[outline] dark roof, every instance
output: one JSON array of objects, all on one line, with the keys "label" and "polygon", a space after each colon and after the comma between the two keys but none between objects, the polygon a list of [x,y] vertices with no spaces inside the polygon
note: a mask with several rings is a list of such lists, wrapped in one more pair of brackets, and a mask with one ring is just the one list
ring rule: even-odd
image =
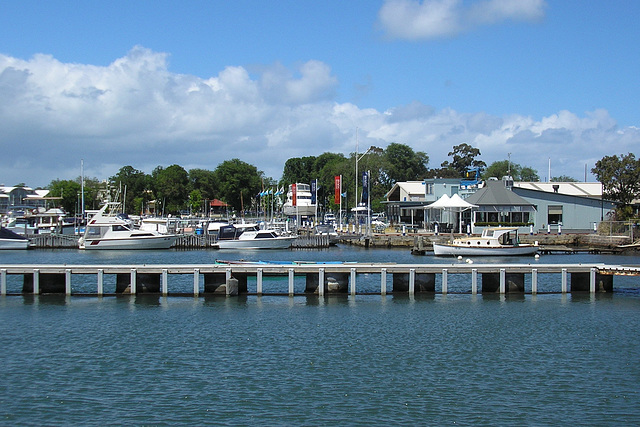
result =
[{"label": "dark roof", "polygon": [[465,199],[468,202],[480,206],[533,206],[533,204],[529,202],[506,187],[504,181],[486,181],[485,186],[472,195]]}]

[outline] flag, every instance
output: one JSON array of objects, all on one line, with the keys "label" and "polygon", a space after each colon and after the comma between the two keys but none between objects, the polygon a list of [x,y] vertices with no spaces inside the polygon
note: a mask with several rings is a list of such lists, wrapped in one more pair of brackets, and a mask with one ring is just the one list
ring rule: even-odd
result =
[{"label": "flag", "polygon": [[297,206],[297,186],[295,183],[291,185],[292,189],[292,206]]},{"label": "flag", "polygon": [[311,182],[311,202],[312,204],[316,204],[317,186],[317,180],[315,180]]},{"label": "flag", "polygon": [[366,171],[362,173],[362,184],[363,188],[362,193],[362,197],[361,202],[368,202],[369,186],[369,173],[370,172]]},{"label": "flag", "polygon": [[341,200],[340,201],[341,191],[341,176],[335,176],[334,180],[335,188],[334,203],[336,204],[340,204]]}]

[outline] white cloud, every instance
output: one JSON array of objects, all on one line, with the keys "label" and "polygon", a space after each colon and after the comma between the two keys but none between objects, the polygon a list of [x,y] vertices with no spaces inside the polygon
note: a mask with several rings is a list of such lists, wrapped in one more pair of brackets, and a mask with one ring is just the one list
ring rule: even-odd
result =
[{"label": "white cloud", "polygon": [[360,108],[352,103],[336,103],[331,99],[338,83],[328,65],[318,61],[308,61],[292,71],[277,63],[253,74],[243,67],[227,67],[209,79],[169,72],[166,56],[137,46],[125,56],[104,67],[62,63],[51,56],[37,55],[27,61],[0,55],[0,143],[4,151],[0,161],[0,182],[9,185],[24,182],[33,186],[46,185],[54,179],[72,179],[79,176],[81,158],[87,176],[106,179],[127,164],[149,173],[158,165],[178,164],[186,168],[214,169],[224,160],[238,158],[254,165],[268,176],[279,178],[285,161],[291,157],[318,155],[328,151],[348,154],[355,150],[357,126],[359,147],[377,146],[385,147],[392,142],[404,143],[431,156],[430,167],[439,167],[452,147],[464,142],[480,149],[485,162],[504,160],[509,152],[513,161],[537,169],[542,177],[551,157],[554,174],[582,177],[585,163],[590,169],[595,161],[606,155],[633,152],[640,142],[640,130],[634,127],[620,128],[604,109],[580,114],[562,110],[538,120],[520,115],[497,117],[481,112],[458,112],[452,109],[437,110],[418,101],[380,111]]},{"label": "white cloud", "polygon": [[393,38],[413,40],[423,40],[454,36],[460,33],[472,30],[475,26],[496,24],[507,20],[522,21],[535,21],[543,18],[546,5],[545,0],[483,0],[468,2],[457,0],[386,0],[378,14],[379,25],[389,37]]},{"label": "white cloud", "polygon": [[460,21],[459,0],[426,0],[421,3],[413,0],[387,0],[379,12],[379,20],[383,28],[391,37],[409,39],[427,39],[454,35],[461,31],[463,25]]}]

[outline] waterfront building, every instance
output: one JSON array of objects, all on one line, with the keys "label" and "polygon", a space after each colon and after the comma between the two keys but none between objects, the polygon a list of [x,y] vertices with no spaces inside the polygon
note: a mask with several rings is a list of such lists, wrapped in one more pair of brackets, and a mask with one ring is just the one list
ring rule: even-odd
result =
[{"label": "waterfront building", "polygon": [[533,221],[535,227],[541,231],[587,232],[592,231],[599,222],[610,218],[616,207],[616,203],[602,198],[602,185],[598,183],[556,183],[552,182],[542,183],[519,182],[513,184],[512,191],[536,206]]},{"label": "waterfront building", "polygon": [[33,190],[32,188],[24,186],[0,186],[0,214],[6,214],[14,208],[24,208],[29,209],[46,208],[46,202],[51,199],[48,196],[50,190]]},{"label": "waterfront building", "polygon": [[[397,182],[385,196],[385,202],[388,216],[393,223],[417,225],[426,230],[433,231],[435,223],[440,220],[440,211],[424,209],[444,195],[451,196],[457,194],[467,201],[479,206],[473,210],[464,211],[462,220],[463,224],[478,223],[483,226],[494,225],[515,225],[528,228],[532,227],[537,232],[583,232],[592,231],[600,221],[607,220],[616,208],[616,203],[602,198],[602,184],[595,182],[515,182],[509,179],[470,182],[466,179],[444,178],[431,178],[421,181]],[[482,231],[474,227],[474,232]]]}]

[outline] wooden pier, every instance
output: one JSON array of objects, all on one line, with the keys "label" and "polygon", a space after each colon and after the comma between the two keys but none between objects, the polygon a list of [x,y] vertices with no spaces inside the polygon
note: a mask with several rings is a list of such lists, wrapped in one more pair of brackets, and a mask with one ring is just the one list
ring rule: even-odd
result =
[{"label": "wooden pier", "polygon": [[[284,294],[294,296],[294,277],[305,276],[306,280],[305,295],[310,293],[320,295],[339,293],[357,294],[357,275],[379,275],[379,294],[396,293],[414,294],[421,292],[436,292],[435,276],[440,275],[440,293],[448,294],[448,277],[453,274],[465,274],[470,276],[469,288],[462,293],[487,293],[491,294],[524,293],[524,275],[530,275],[530,294],[538,294],[538,274],[558,274],[561,285],[557,292],[613,292],[613,277],[617,275],[640,275],[640,266],[627,266],[596,264],[509,264],[505,265],[487,264],[427,264],[359,263],[305,263],[283,264],[238,262],[232,263],[187,265],[0,265],[0,294],[7,295],[7,278],[12,275],[21,275],[24,282],[21,294],[36,294],[55,293],[72,295],[72,284],[76,275],[95,275],[95,295],[104,295],[105,275],[117,276],[116,294],[154,293],[164,295],[175,295],[170,292],[171,280],[178,275],[193,277],[193,289],[188,295],[215,294],[231,295],[244,294],[283,294],[265,288],[264,278],[271,276],[280,277],[288,282],[288,291]],[[247,277],[255,277],[255,289],[248,289]],[[392,279],[388,290],[387,284],[389,275]]]},{"label": "wooden pier", "polygon": [[[30,242],[30,247],[40,249],[78,249],[78,242],[79,236],[75,235],[52,234],[44,234],[28,235]],[[213,235],[183,234],[178,234],[173,248],[178,249],[213,249],[217,239]],[[322,248],[328,248],[330,245],[330,237],[326,235],[299,235],[292,243],[292,248],[297,249]]]}]

